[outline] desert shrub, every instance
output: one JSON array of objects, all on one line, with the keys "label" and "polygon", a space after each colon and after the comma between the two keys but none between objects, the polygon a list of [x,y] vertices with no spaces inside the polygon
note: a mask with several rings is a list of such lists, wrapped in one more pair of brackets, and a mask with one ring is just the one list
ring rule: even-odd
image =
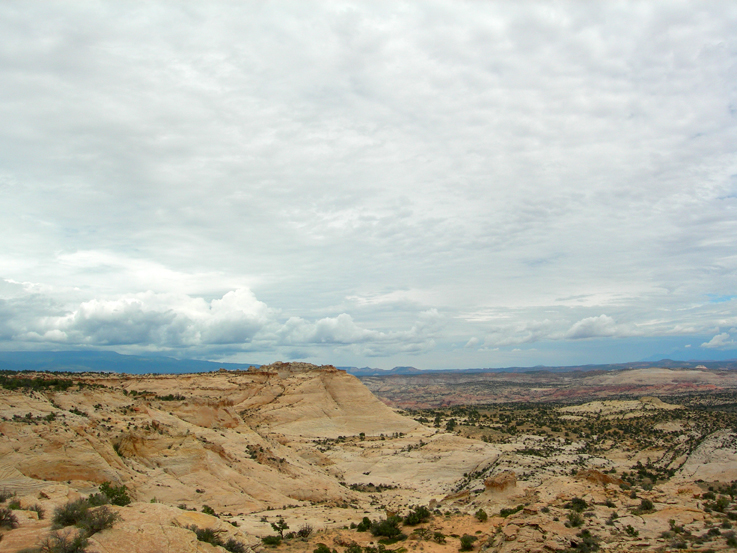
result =
[{"label": "desert shrub", "polygon": [[357,525],[356,526],[356,531],[361,532],[365,532],[371,529],[371,520],[367,517],[363,517],[362,521]]},{"label": "desert shrub", "polygon": [[594,535],[587,529],[585,529],[580,532],[576,535],[581,539],[575,544],[575,551],[578,553],[591,553],[599,549],[599,539]]},{"label": "desert shrub", "polygon": [[640,532],[630,525],[625,526],[625,533],[629,536],[634,537],[638,537]]},{"label": "desert shrub", "polygon": [[567,524],[572,527],[578,527],[582,526],[584,521],[582,516],[577,511],[571,510],[567,516],[568,522]]},{"label": "desert shrub", "polygon": [[[247,549],[244,544],[232,538],[224,542],[220,536],[224,532],[221,530],[217,530],[213,528],[200,528],[195,525],[189,525],[188,529],[194,532],[198,540],[215,546],[219,546],[224,548],[231,553],[244,553]],[[271,536],[266,538],[261,538],[266,545],[273,545],[267,541],[268,538],[278,538],[278,543],[272,544],[277,546],[282,540],[277,536]]]},{"label": "desert shrub", "polygon": [[636,511],[640,513],[648,513],[654,511],[654,505],[652,501],[646,498],[642,498],[641,502]]},{"label": "desert shrub", "polygon": [[206,514],[213,516],[217,516],[217,515],[213,508],[207,505],[203,505],[202,510],[203,513]]},{"label": "desert shrub", "polygon": [[18,521],[15,515],[10,509],[6,508],[0,508],[0,526],[8,529],[12,529],[18,527]]},{"label": "desert shrub", "polygon": [[40,543],[39,550],[42,553],[85,553],[88,542],[86,537],[81,531],[74,536],[60,534],[57,532],[53,532]]},{"label": "desert shrub", "polygon": [[200,528],[194,525],[193,525],[188,528],[195,533],[198,540],[216,546],[221,545],[221,541],[219,535],[223,531],[216,530],[212,528]]},{"label": "desert shrub", "polygon": [[7,488],[3,488],[0,492],[0,503],[4,502],[8,499],[15,496],[15,492],[10,492]]},{"label": "desert shrub", "polygon": [[87,510],[83,517],[75,524],[82,529],[86,536],[90,536],[103,530],[111,528],[120,517],[117,513],[112,511],[106,506],[103,506]]},{"label": "desert shrub", "polygon": [[76,525],[86,514],[90,507],[88,502],[82,498],[68,503],[55,509],[52,520],[53,526],[54,528],[58,528]]},{"label": "desert shrub", "polygon": [[460,551],[471,551],[473,548],[474,542],[476,542],[478,538],[475,536],[464,534],[460,539]]},{"label": "desert shrub", "polygon": [[486,522],[488,519],[488,515],[485,510],[481,509],[480,509],[478,510],[477,510],[474,516],[480,522]]},{"label": "desert shrub", "polygon": [[574,498],[564,505],[564,507],[580,513],[584,511],[588,507],[588,503],[584,500],[575,496]]},{"label": "desert shrub", "polygon": [[737,548],[737,537],[733,535],[728,537],[727,537],[726,541],[727,545],[733,548]]},{"label": "desert shrub", "polygon": [[230,538],[221,546],[231,553],[246,553],[247,549],[244,544],[232,538]]},{"label": "desert shrub", "polygon": [[370,529],[371,533],[375,536],[380,537],[393,538],[397,537],[402,533],[398,526],[401,519],[395,515],[384,520],[373,522]]},{"label": "desert shrub", "polygon": [[615,508],[616,506],[615,504],[611,499],[607,499],[604,504],[606,507],[611,508]]},{"label": "desert shrub", "polygon": [[344,551],[344,553],[362,553],[363,550],[362,550],[361,546],[356,543],[351,543]]},{"label": "desert shrub", "polygon": [[110,499],[104,494],[100,493],[96,493],[89,496],[87,499],[88,504],[92,507],[106,505],[111,503]]},{"label": "desert shrub", "polygon": [[289,529],[288,525],[283,518],[279,517],[277,522],[271,522],[270,524],[273,530],[278,533],[280,538],[284,540],[284,531]]},{"label": "desert shrub", "polygon": [[331,551],[329,547],[323,543],[318,543],[316,548],[313,551],[313,553],[331,553]]},{"label": "desert shrub", "polygon": [[35,504],[31,506],[29,506],[27,510],[36,512],[39,520],[43,520],[45,513],[45,511],[42,506],[38,505],[39,504]]},{"label": "desert shrub", "polygon": [[305,539],[309,537],[312,533],[313,532],[313,528],[312,526],[308,524],[304,524],[297,532],[297,537]]},{"label": "desert shrub", "polygon": [[524,505],[518,505],[517,507],[511,508],[505,508],[501,509],[500,514],[500,516],[505,517],[505,518],[520,511],[524,508]]},{"label": "desert shrub", "polygon": [[275,535],[273,536],[266,536],[262,538],[261,537],[262,542],[266,545],[275,546],[277,546],[281,544],[282,539],[279,535]]},{"label": "desert shrub", "polygon": [[8,503],[8,507],[6,508],[13,510],[21,510],[21,505],[20,500],[16,499],[15,499]]},{"label": "desert shrub", "polygon": [[122,506],[132,503],[125,485],[116,486],[109,482],[104,482],[99,488],[101,493],[108,497],[108,498],[113,505]]},{"label": "desert shrub", "polygon": [[421,523],[427,522],[431,518],[431,514],[427,507],[421,506],[413,508],[411,512],[405,517],[403,521],[405,525],[414,526]]}]

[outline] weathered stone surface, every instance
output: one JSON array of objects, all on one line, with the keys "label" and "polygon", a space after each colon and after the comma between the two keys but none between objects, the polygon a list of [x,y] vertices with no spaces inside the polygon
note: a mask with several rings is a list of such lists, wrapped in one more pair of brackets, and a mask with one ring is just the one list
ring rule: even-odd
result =
[{"label": "weathered stone surface", "polygon": [[516,488],[517,481],[516,474],[512,471],[505,471],[484,481],[484,485],[487,491],[498,493],[504,492],[512,488]]}]

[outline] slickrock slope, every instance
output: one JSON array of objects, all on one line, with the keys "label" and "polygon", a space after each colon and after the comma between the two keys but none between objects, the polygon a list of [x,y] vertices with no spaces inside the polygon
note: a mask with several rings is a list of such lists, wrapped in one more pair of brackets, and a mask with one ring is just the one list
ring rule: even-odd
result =
[{"label": "slickrock slope", "polygon": [[[308,509],[315,505],[342,506],[360,500],[362,494],[349,488],[350,484],[388,484],[418,499],[442,498],[466,472],[496,456],[495,447],[428,429],[382,404],[355,377],[329,366],[278,363],[255,370],[174,376],[168,375],[124,376],[112,374],[82,374],[65,377],[70,386],[38,386],[34,389],[0,390],[0,486],[26,498],[28,503],[41,493],[56,498],[50,510],[76,496],[94,493],[101,482],[127,485],[135,500],[200,509],[207,505],[219,513],[230,513],[230,521],[246,523],[247,514],[286,507]],[[52,379],[51,375],[23,374],[23,378]],[[7,534],[22,535],[22,527]]]}]

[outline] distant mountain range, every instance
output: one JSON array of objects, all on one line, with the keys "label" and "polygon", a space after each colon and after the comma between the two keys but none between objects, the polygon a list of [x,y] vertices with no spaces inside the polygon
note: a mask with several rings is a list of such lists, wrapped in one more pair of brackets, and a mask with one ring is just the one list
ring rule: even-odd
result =
[{"label": "distant mountain range", "polygon": [[[0,352],[0,370],[66,371],[73,372],[89,371],[96,372],[116,372],[136,374],[161,373],[174,374],[208,372],[224,368],[229,370],[246,369],[251,366],[259,368],[260,364],[242,363],[227,363],[157,356],[127,355],[104,351],[60,351],[58,352]],[[385,370],[367,367],[338,367],[358,377],[435,374],[442,372],[467,373],[509,373],[532,372],[604,371],[651,367],[680,368],[737,369],[737,359],[722,361],[702,361],[698,360],[680,361],[662,359],[657,361],[642,361],[618,364],[584,365],[550,367],[546,366],[524,367],[423,370],[409,366],[399,366],[389,370]]]},{"label": "distant mountain range", "polygon": [[214,371],[223,368],[230,370],[246,369],[250,366],[261,366],[256,364],[223,363],[188,359],[178,359],[162,356],[146,356],[126,355],[104,351],[61,351],[59,352],[0,352],[0,370],[66,371],[73,372],[91,371],[96,372],[116,372],[137,374],[160,373],[176,374]]},{"label": "distant mountain range", "polygon": [[718,361],[711,360],[707,361],[696,360],[684,361],[665,359],[661,359],[657,361],[642,361],[614,364],[597,364],[562,366],[549,366],[490,368],[451,369],[431,370],[423,370],[412,367],[399,366],[389,370],[385,370],[366,367],[362,368],[350,367],[339,367],[358,377],[378,376],[436,374],[442,372],[465,373],[506,373],[539,372],[601,371],[643,368],[656,366],[666,368],[699,368],[733,370],[737,369],[737,359]]}]

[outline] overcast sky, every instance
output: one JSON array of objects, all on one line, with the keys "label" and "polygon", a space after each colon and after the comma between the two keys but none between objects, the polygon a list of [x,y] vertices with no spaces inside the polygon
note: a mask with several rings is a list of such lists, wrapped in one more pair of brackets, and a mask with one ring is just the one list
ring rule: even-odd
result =
[{"label": "overcast sky", "polygon": [[0,17],[0,350],[105,348],[123,353],[166,352],[172,356],[262,363],[289,360],[385,368],[406,364],[428,369],[621,362],[662,354],[688,359],[737,358],[737,4],[730,2],[298,2],[1,2]]}]

